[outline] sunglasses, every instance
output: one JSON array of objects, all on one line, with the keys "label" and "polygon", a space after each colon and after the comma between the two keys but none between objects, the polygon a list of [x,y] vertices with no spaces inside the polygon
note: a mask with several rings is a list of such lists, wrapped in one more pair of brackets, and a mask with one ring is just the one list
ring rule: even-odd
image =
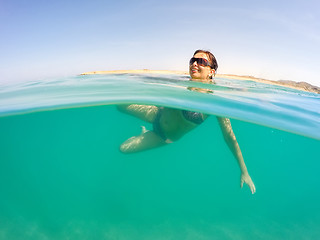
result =
[{"label": "sunglasses", "polygon": [[189,64],[191,65],[195,62],[198,62],[196,63],[200,66],[204,66],[202,67],[207,66],[208,66],[212,68],[212,67],[208,60],[207,60],[203,58],[198,58],[192,57],[190,60]]}]

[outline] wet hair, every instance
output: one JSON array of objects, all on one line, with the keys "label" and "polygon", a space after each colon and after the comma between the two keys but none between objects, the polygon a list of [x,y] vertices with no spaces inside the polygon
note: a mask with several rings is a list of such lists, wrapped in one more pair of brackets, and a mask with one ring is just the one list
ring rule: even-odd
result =
[{"label": "wet hair", "polygon": [[[196,50],[194,54],[193,55],[193,56],[197,54],[198,53],[205,53],[208,57],[208,59],[211,65],[210,67],[216,71],[214,72],[216,72],[218,68],[218,64],[216,59],[214,55],[209,51],[198,49],[200,50]],[[209,77],[212,78],[212,77],[213,76]]]}]

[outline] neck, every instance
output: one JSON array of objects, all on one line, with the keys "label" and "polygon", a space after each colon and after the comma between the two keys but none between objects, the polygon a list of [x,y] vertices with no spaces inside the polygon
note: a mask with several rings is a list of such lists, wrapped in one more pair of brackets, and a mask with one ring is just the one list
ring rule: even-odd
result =
[{"label": "neck", "polygon": [[190,78],[191,81],[201,82],[208,83],[214,82],[213,79],[208,78],[206,79],[202,79]]}]

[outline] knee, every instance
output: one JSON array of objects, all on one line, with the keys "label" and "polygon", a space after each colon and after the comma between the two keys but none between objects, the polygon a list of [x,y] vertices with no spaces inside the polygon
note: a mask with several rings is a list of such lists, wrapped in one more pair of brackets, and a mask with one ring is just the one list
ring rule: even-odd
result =
[{"label": "knee", "polygon": [[136,152],[135,148],[131,146],[133,145],[130,144],[125,142],[126,143],[122,143],[119,148],[120,152],[126,154],[132,153]]},{"label": "knee", "polygon": [[119,148],[120,152],[123,153],[129,153],[128,148],[129,147],[125,144],[121,144]]}]

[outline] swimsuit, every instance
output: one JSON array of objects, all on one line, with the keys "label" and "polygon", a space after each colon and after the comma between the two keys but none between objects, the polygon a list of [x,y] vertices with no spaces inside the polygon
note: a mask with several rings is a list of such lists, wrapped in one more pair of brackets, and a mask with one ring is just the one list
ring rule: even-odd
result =
[{"label": "swimsuit", "polygon": [[[173,141],[167,138],[160,125],[160,120],[164,107],[158,107],[158,111],[154,121],[153,124],[153,131],[165,141],[168,143]],[[204,121],[206,117],[203,113],[195,112],[184,110],[182,110],[182,114],[184,118],[188,121],[193,123],[199,125],[204,122]]]},{"label": "swimsuit", "polygon": [[160,120],[164,107],[158,107],[158,111],[153,123],[153,131],[164,140],[168,140],[163,131],[160,125]]}]

